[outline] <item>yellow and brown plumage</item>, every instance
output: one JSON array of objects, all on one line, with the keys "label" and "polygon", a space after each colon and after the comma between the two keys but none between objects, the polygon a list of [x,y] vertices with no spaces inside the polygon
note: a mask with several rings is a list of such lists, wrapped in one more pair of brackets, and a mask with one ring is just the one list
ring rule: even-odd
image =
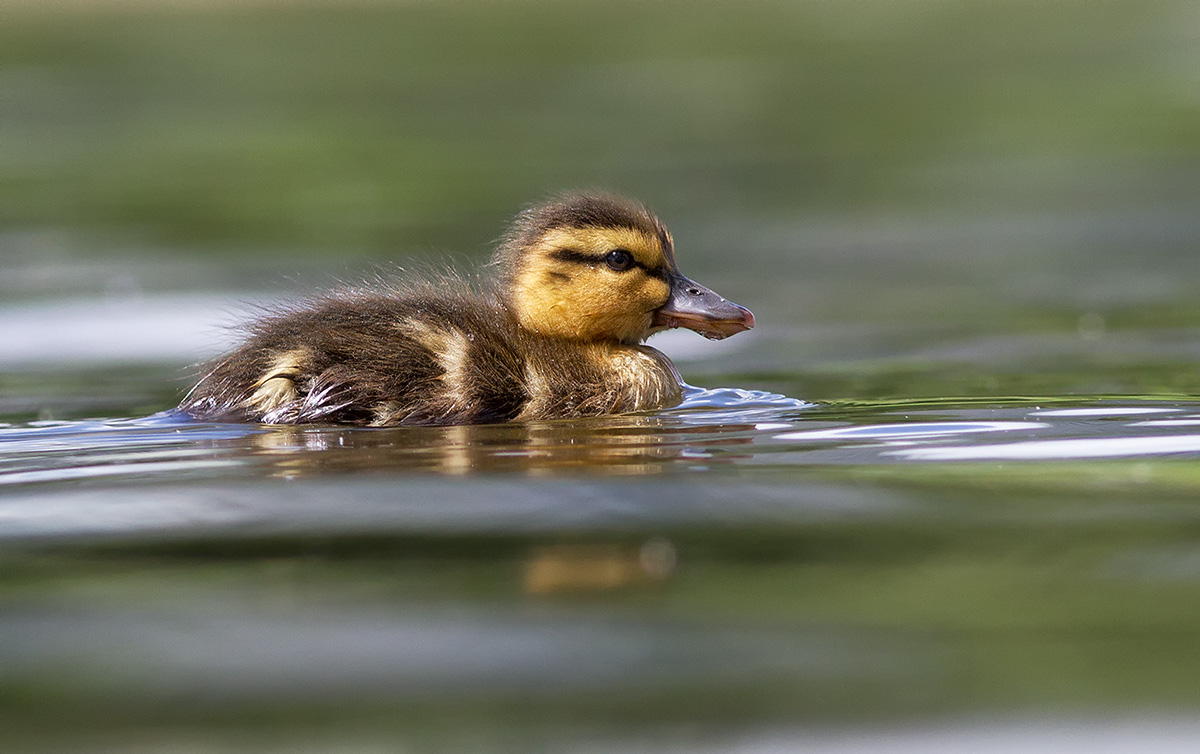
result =
[{"label": "yellow and brown plumage", "polygon": [[394,288],[339,292],[257,321],[242,346],[214,364],[179,407],[195,418],[293,424],[321,422],[378,426],[468,424],[591,416],[657,409],[677,404],[682,396],[680,377],[667,356],[640,343],[655,331],[682,326],[716,339],[753,327],[753,314],[681,275],[676,266],[672,239],[661,222],[641,204],[610,195],[576,194],[521,212],[492,259],[495,281],[481,290],[451,275]]}]

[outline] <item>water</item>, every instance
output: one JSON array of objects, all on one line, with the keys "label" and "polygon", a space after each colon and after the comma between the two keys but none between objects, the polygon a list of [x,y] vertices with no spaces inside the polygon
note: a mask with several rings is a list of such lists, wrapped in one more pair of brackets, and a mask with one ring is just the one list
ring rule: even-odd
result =
[{"label": "water", "polygon": [[1196,545],[1200,401],[1176,397],[943,398],[810,402],[760,390],[690,388],[681,407],[649,414],[521,425],[381,429],[207,424],[166,411],[140,418],[13,421],[0,429],[0,538],[4,555],[0,693],[13,740],[85,751],[142,739],[152,746],[363,750],[395,744],[470,749],[785,751],[803,744],[824,751],[890,750],[934,741],[947,748],[1028,745],[1170,746],[1191,736],[1191,718],[1170,713],[1193,700],[1191,646],[1200,627],[1200,549]]},{"label": "water", "polygon": [[333,426],[279,426],[201,423],[170,410],[145,418],[98,421],[36,421],[0,428],[0,486],[17,489],[40,484],[131,479],[152,483],[216,480],[319,478],[343,472],[460,475],[518,472],[539,477],[665,475],[701,472],[823,468],[836,466],[965,461],[1082,461],[1092,459],[1157,460],[1200,455],[1200,401],[1060,399],[924,399],[819,405],[760,390],[689,388],[681,406],[656,413],[537,423],[451,427],[353,428]]}]

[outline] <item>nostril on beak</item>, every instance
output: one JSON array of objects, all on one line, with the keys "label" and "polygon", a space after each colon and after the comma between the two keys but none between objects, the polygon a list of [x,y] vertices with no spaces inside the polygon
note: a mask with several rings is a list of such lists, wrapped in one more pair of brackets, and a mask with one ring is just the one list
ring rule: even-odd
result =
[{"label": "nostril on beak", "polygon": [[687,293],[694,296],[697,296],[701,295],[701,292],[698,288],[692,287],[687,289]]}]

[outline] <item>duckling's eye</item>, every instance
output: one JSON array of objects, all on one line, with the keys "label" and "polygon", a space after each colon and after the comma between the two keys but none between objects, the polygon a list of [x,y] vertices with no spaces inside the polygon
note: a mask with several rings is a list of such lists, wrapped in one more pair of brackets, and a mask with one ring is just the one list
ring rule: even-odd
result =
[{"label": "duckling's eye", "polygon": [[605,261],[608,266],[614,270],[619,271],[624,271],[630,269],[634,264],[634,260],[633,256],[629,251],[622,249],[616,249],[608,253],[605,257]]}]

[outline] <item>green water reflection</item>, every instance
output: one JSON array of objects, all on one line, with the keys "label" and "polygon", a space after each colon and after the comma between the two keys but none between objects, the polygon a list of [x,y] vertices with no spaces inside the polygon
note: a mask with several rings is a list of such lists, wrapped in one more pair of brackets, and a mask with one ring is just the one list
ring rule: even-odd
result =
[{"label": "green water reflection", "polygon": [[[0,651],[4,728],[29,746],[89,747],[94,737],[253,748],[290,747],[311,736],[489,749],[498,737],[516,749],[611,739],[662,747],[780,726],[883,725],[949,717],[1191,711],[1196,703],[1191,646],[1200,627],[1199,472],[1191,456],[1104,460],[949,463],[871,462],[851,439],[824,451],[805,439],[773,451],[789,433],[883,426],[922,430],[1001,415],[1044,419],[1018,434],[1130,439],[1142,416],[1194,416],[1200,402],[1125,399],[1105,401],[907,401],[815,406],[746,425],[689,425],[667,415],[525,427],[475,427],[455,441],[421,442],[396,431],[273,428],[236,430],[192,440],[143,458],[133,440],[83,447],[63,457],[75,463],[145,462],[141,474],[11,484],[0,511],[8,522],[0,583],[6,640]],[[199,452],[238,460],[239,467],[160,471],[160,460]],[[31,455],[34,467],[50,468],[51,450]]]},{"label": "green water reflection", "polygon": [[[6,731],[78,745],[93,734],[216,742],[259,736],[283,743],[314,732],[418,741],[428,734],[458,745],[501,737],[525,745],[558,735],[648,735],[668,741],[679,724],[710,736],[764,724],[871,722],[954,713],[1072,713],[1080,710],[1191,709],[1195,703],[1193,644],[1199,625],[1196,477],[1190,462],[1059,466],[1034,471],[988,466],[764,473],[688,485],[666,481],[650,487],[590,482],[592,506],[564,485],[522,483],[499,495],[486,484],[423,486],[383,480],[334,482],[304,491],[326,505],[373,496],[401,506],[415,497],[475,506],[474,532],[421,532],[420,524],[340,534],[318,523],[299,533],[255,534],[259,527],[128,540],[95,538],[6,548],[3,586],[7,631],[4,690]],[[540,500],[551,510],[561,495],[595,514],[589,519],[561,509],[507,523],[485,512],[515,494]],[[189,489],[231,503],[291,493],[262,485]],[[638,558],[647,546],[670,548],[672,568],[653,572]],[[170,501],[176,490],[124,490],[123,499]]]}]

